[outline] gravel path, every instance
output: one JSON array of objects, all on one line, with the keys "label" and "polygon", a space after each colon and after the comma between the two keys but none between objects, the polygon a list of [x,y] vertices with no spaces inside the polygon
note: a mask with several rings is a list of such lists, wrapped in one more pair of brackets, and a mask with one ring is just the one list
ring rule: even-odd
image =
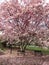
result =
[{"label": "gravel path", "polygon": [[0,65],[49,65],[49,55],[45,56],[40,56],[39,53],[36,57],[36,55],[33,55],[33,53],[29,51],[26,52],[24,56],[22,53],[19,52],[18,54],[16,50],[13,51],[11,55],[9,52],[9,50],[7,50],[4,55],[0,55]]},{"label": "gravel path", "polygon": [[29,56],[19,56],[19,57],[15,55],[15,56],[8,54],[10,55],[4,55],[0,56],[0,65],[49,65],[49,56],[33,56],[35,55]]}]

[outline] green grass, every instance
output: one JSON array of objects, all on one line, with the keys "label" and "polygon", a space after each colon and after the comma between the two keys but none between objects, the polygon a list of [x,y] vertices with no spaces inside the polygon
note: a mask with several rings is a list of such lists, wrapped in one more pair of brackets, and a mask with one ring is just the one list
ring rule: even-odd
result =
[{"label": "green grass", "polygon": [[44,54],[49,54],[49,49],[44,49],[37,46],[35,46],[29,45],[31,46],[27,46],[26,49],[32,51],[36,51],[34,50],[39,51],[40,51]]}]

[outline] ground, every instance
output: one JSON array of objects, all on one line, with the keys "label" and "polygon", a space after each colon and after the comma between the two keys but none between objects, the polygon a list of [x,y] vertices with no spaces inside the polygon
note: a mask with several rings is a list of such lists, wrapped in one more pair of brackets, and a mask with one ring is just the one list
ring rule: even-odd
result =
[{"label": "ground", "polygon": [[49,55],[44,56],[46,55],[40,56],[39,55],[35,56],[31,51],[27,51],[25,54],[25,55],[19,52],[19,53],[15,50],[13,50],[12,54],[10,54],[10,50],[6,50],[5,54],[4,55],[0,55],[0,65],[49,65]]}]

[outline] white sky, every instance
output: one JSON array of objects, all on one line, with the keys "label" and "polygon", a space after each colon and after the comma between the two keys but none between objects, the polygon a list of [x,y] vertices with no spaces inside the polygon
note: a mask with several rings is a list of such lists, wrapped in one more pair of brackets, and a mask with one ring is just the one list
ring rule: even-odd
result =
[{"label": "white sky", "polygon": [[[24,2],[22,0],[18,0],[18,1],[20,4],[21,5],[25,6]],[[49,4],[49,0],[41,0],[44,1],[44,7],[48,2]]]},{"label": "white sky", "polygon": [[24,2],[20,0],[18,0],[19,4],[25,6]]},{"label": "white sky", "polygon": [[0,0],[0,3],[4,2],[4,0]]},{"label": "white sky", "polygon": [[8,0],[0,0],[0,3],[2,3],[6,1],[10,1]]},{"label": "white sky", "polygon": [[44,5],[42,6],[46,6],[47,3],[48,5],[49,1],[49,0],[42,0],[44,1]]},{"label": "white sky", "polygon": [[49,3],[49,0],[45,0],[45,3]]},{"label": "white sky", "polygon": [[[24,4],[23,0],[21,3],[21,0],[18,0],[21,5],[25,5]],[[49,0],[44,0],[46,5],[46,3],[49,3]],[[2,3],[6,1],[4,0],[0,0],[0,3]],[[10,0],[5,0],[7,1],[8,1]]]}]

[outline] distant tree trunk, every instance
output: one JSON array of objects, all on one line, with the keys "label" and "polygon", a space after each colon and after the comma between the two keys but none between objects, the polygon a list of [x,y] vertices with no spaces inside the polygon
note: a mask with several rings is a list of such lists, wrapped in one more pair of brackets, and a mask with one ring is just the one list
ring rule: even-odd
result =
[{"label": "distant tree trunk", "polygon": [[42,51],[34,50],[34,55],[41,55],[42,56],[43,55]]},{"label": "distant tree trunk", "polygon": [[12,54],[12,44],[9,44],[10,54]]},{"label": "distant tree trunk", "polygon": [[21,52],[25,52],[27,44],[23,43],[25,44],[22,43],[21,47],[20,45]]}]

